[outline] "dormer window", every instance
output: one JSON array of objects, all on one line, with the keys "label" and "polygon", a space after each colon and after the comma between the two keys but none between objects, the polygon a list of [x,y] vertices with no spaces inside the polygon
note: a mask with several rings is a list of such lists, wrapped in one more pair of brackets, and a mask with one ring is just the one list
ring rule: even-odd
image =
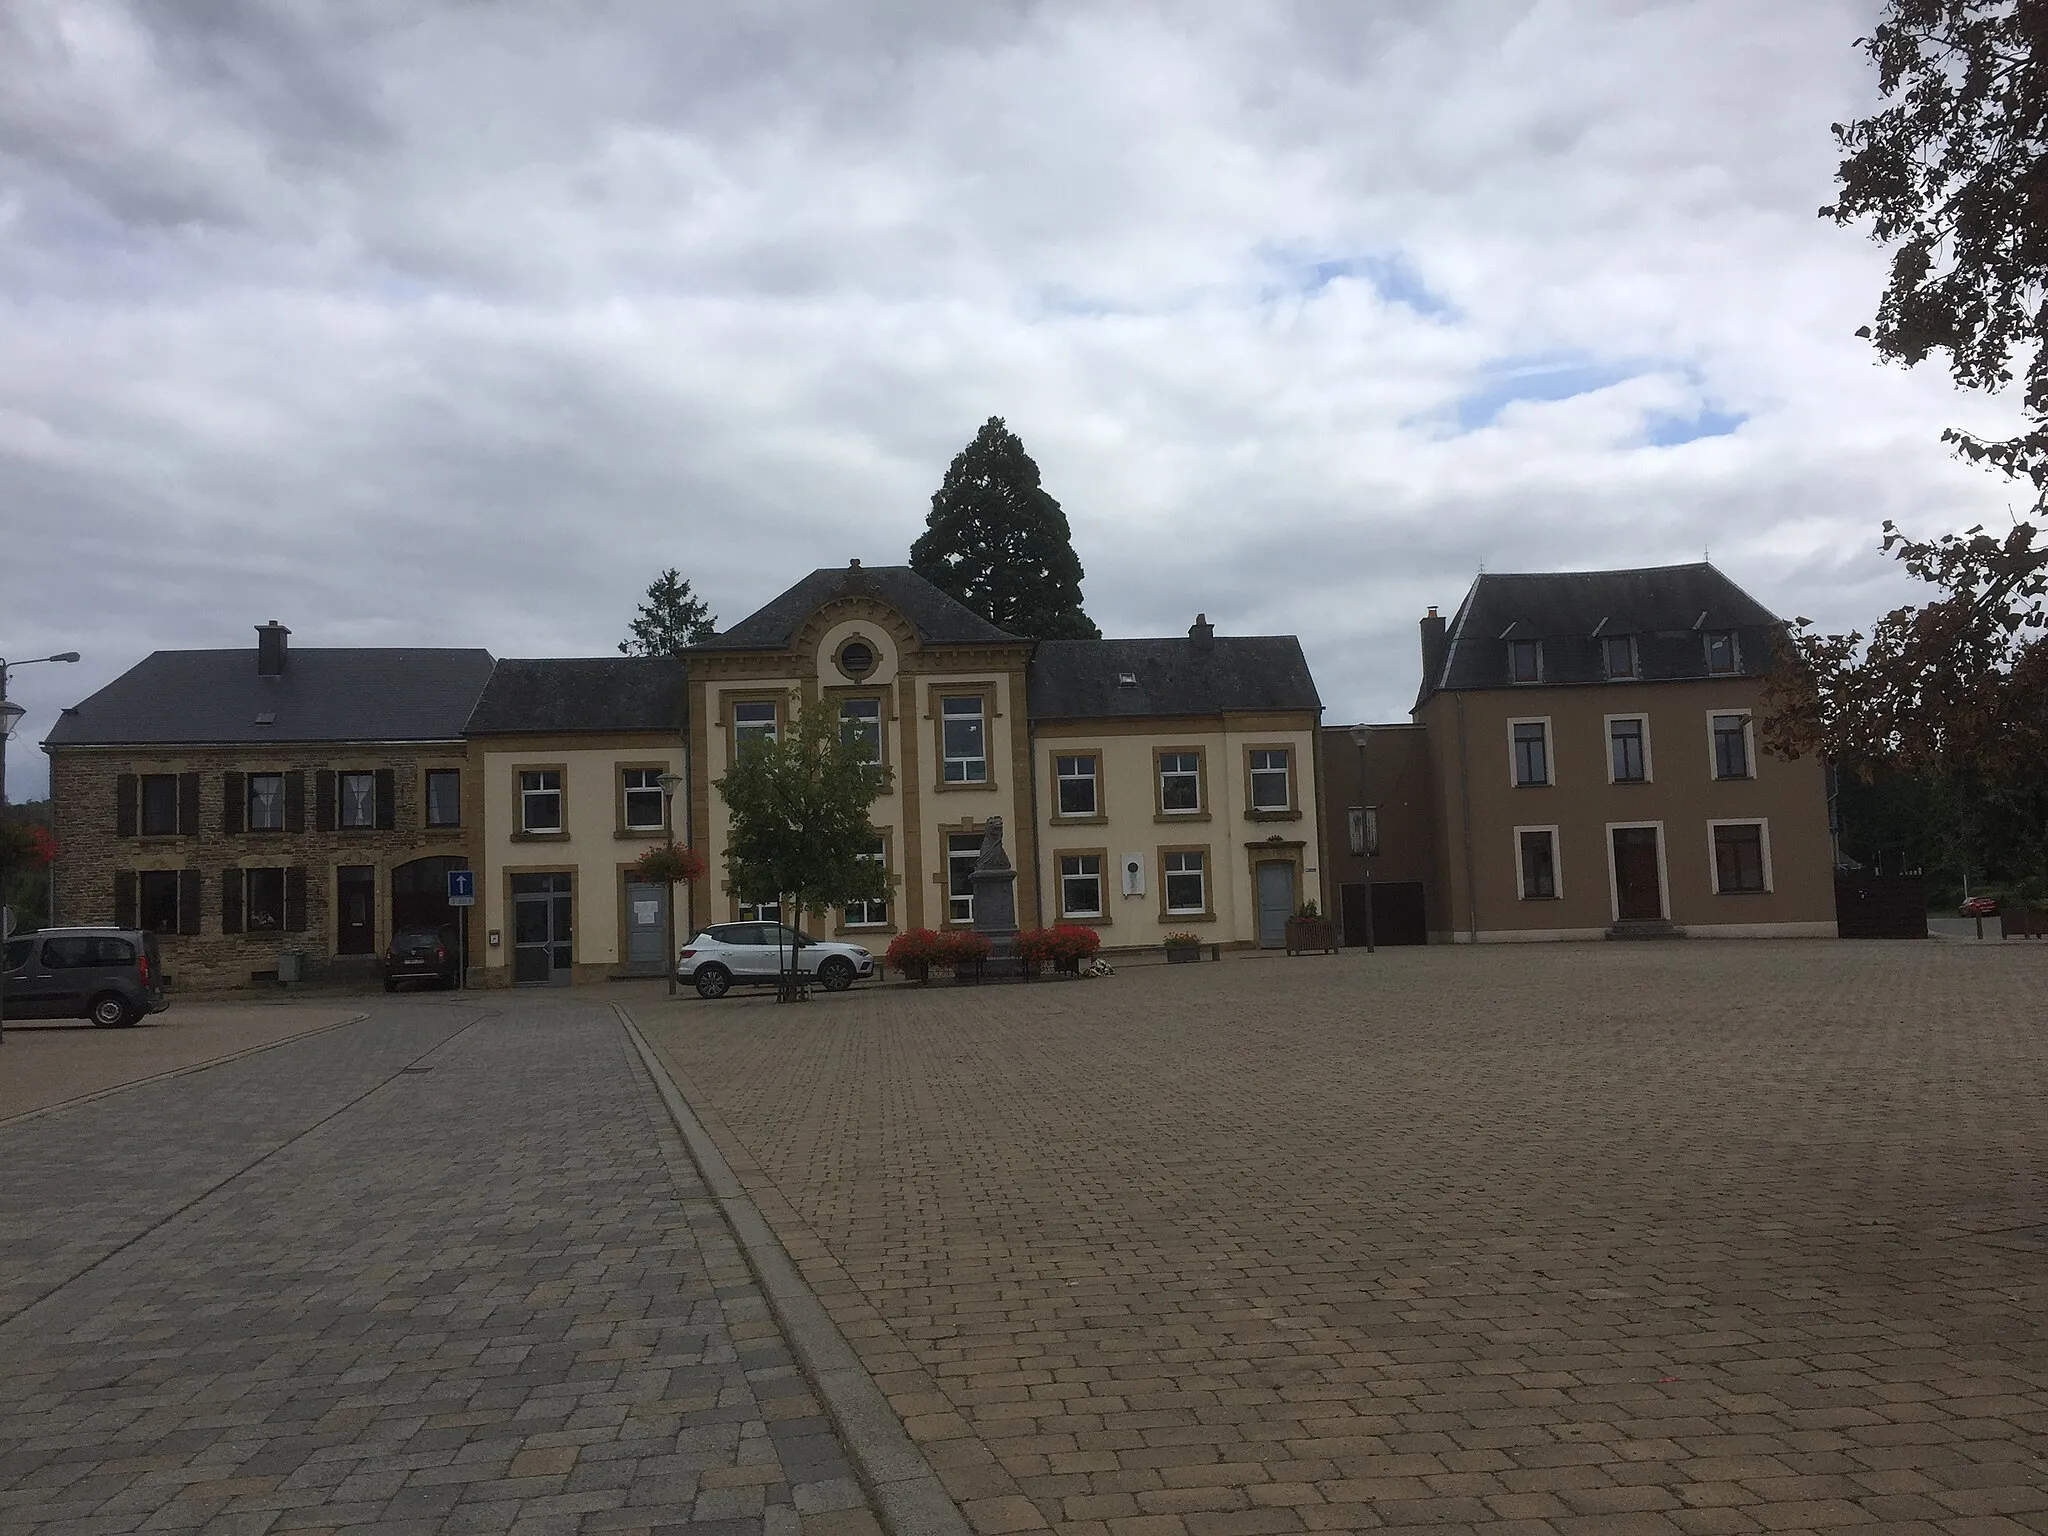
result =
[{"label": "dormer window", "polygon": [[1120,671],[1117,675],[1117,687],[1122,688],[1136,688],[1138,679],[1134,671]]},{"label": "dormer window", "polygon": [[1515,684],[1541,682],[1541,642],[1536,640],[1510,640],[1509,647],[1510,677]]},{"label": "dormer window", "polygon": [[1627,635],[1611,635],[1602,637],[1602,646],[1605,675],[1609,679],[1633,679],[1637,674],[1632,637]]},{"label": "dormer window", "polygon": [[1710,675],[1732,675],[1738,671],[1739,663],[1736,635],[1733,631],[1707,631],[1704,638],[1707,670]]}]

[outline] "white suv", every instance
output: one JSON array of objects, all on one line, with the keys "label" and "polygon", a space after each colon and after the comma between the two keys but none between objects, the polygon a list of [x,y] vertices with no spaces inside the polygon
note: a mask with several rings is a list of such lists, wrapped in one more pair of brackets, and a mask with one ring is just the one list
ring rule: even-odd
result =
[{"label": "white suv", "polygon": [[796,970],[828,991],[845,991],[856,979],[871,978],[875,973],[874,957],[860,946],[811,938],[776,922],[743,922],[713,925],[700,931],[680,953],[677,974],[680,981],[694,985],[701,998],[712,999],[724,995],[733,985],[774,985],[794,946]]}]

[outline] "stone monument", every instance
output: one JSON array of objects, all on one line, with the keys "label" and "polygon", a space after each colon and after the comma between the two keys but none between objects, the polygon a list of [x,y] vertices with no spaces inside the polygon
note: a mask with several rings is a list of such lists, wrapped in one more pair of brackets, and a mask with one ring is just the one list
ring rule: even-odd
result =
[{"label": "stone monument", "polygon": [[984,974],[995,978],[1019,973],[1016,945],[1018,929],[1015,888],[1017,873],[1003,845],[1003,822],[1001,816],[991,816],[985,821],[982,845],[972,872],[974,930],[990,941],[990,954]]}]

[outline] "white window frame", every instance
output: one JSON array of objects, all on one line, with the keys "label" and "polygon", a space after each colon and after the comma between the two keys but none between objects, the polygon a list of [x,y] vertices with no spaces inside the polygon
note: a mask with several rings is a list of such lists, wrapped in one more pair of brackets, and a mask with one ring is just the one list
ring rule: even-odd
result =
[{"label": "white window frame", "polygon": [[[889,899],[886,895],[878,900],[850,903],[842,909],[843,924],[848,929],[886,927],[889,922],[888,909]],[[886,873],[887,851],[887,838],[878,833],[873,840],[871,851],[864,851],[856,857],[881,863]],[[881,916],[873,915],[876,908],[881,908]]]},{"label": "white window frame", "polygon": [[[1283,812],[1293,809],[1292,788],[1292,749],[1281,747],[1248,749],[1248,777],[1247,792],[1251,799],[1251,810],[1258,812]],[[1282,777],[1284,792],[1282,802],[1276,805],[1263,803],[1257,798],[1260,775],[1277,773]],[[1257,759],[1262,756],[1279,756],[1282,761],[1279,768],[1268,767],[1261,769],[1257,764]]]},{"label": "white window frame", "polygon": [[[1706,824],[1709,889],[1715,895],[1753,896],[1773,894],[1775,890],[1770,827],[1768,817],[1751,816],[1710,819]],[[1759,829],[1763,886],[1761,891],[1727,891],[1719,886],[1718,853],[1715,830],[1723,826],[1753,826]]]},{"label": "white window frame", "polygon": [[[1711,781],[1728,783],[1752,781],[1758,777],[1758,763],[1755,749],[1752,710],[1744,707],[1710,709],[1706,715],[1706,729],[1708,772]],[[1740,776],[1724,776],[1719,773],[1715,723],[1718,719],[1740,717],[1743,722],[1743,739],[1746,773]]]},{"label": "white window frame", "polygon": [[[731,725],[731,749],[736,761],[744,741],[756,736],[772,741],[779,740],[781,707],[772,700],[757,699],[733,700],[729,706]],[[741,710],[768,710],[768,718],[765,724],[757,720],[742,722]]]},{"label": "white window frame", "polygon": [[[1546,901],[1560,901],[1564,898],[1565,888],[1562,866],[1560,827],[1556,824],[1515,826],[1512,831],[1516,891],[1518,900],[1535,902]],[[1528,833],[1545,833],[1550,837],[1554,893],[1547,898],[1527,895],[1523,854],[1523,836]]]},{"label": "white window frame", "polygon": [[[938,699],[942,782],[948,785],[981,786],[988,784],[990,775],[990,706],[988,696],[979,692],[950,694],[941,693]],[[979,727],[981,751],[977,756],[954,756],[947,742],[948,726],[957,721],[962,723],[972,719]],[[950,705],[973,703],[973,714],[949,709]],[[975,763],[980,765],[979,777],[969,771]],[[960,777],[954,777],[954,765],[960,765]]]},{"label": "white window frame", "polygon": [[1618,878],[1615,867],[1612,835],[1614,831],[1635,828],[1654,828],[1657,833],[1658,870],[1662,919],[1670,922],[1672,910],[1668,872],[1668,838],[1663,820],[1606,822],[1603,832],[1603,857],[1609,881],[1611,922],[1619,923]]},{"label": "white window frame", "polygon": [[[372,830],[376,828],[378,811],[377,776],[374,771],[350,770],[337,773],[335,783],[335,824],[338,829],[351,831]],[[350,781],[367,781],[369,793],[362,803],[366,810],[366,820],[349,820],[351,796],[348,787]]]},{"label": "white window frame", "polygon": [[[883,738],[883,714],[882,701],[879,697],[865,696],[842,700],[839,706],[838,715],[842,737],[846,733],[848,725],[857,722],[864,726],[870,722],[874,726],[871,747],[872,755],[864,760],[870,768],[879,768],[884,763]],[[850,712],[856,707],[873,711],[872,716],[866,713],[854,714]]]},{"label": "white window frame", "polygon": [[[955,893],[953,886],[954,867],[958,863],[966,863],[971,871],[974,862],[978,860],[983,835],[977,831],[972,833],[950,832],[946,833],[946,875],[947,922],[958,924],[970,924],[973,920],[973,899],[971,881],[965,894]],[[956,837],[964,843],[971,837],[974,843],[971,850],[964,847],[956,849],[953,841]],[[964,908],[957,908],[955,903],[965,903]]]},{"label": "white window frame", "polygon": [[[1053,755],[1054,779],[1054,817],[1080,820],[1102,817],[1101,755],[1095,752],[1061,753],[1056,751]],[[1090,786],[1091,807],[1086,811],[1070,811],[1065,808],[1062,791],[1068,782],[1085,782]],[[1062,771],[1060,765],[1063,761],[1084,762],[1090,765],[1087,774],[1067,774]]]},{"label": "white window frame", "polygon": [[[566,821],[561,769],[528,769],[519,772],[520,816],[520,831],[531,834],[557,834],[566,831]],[[534,796],[553,796],[556,808],[556,819],[552,826],[536,826],[532,824],[530,807]],[[540,779],[542,783],[530,787],[526,782],[528,778]],[[552,789],[546,785],[545,780],[551,776],[555,781]]]},{"label": "white window frame", "polygon": [[[1603,738],[1605,749],[1607,781],[1610,785],[1620,783],[1654,783],[1654,767],[1649,716],[1643,712],[1629,712],[1603,716]],[[1640,780],[1623,780],[1616,777],[1614,770],[1613,741],[1613,728],[1616,722],[1633,721],[1639,724],[1643,763],[1643,774]]]},{"label": "white window frame", "polygon": [[[1558,781],[1556,772],[1555,751],[1556,739],[1551,717],[1515,717],[1507,721],[1509,785],[1515,788],[1555,787]],[[1538,724],[1543,727],[1546,777],[1543,781],[1523,782],[1518,774],[1516,727],[1529,724]]]},{"label": "white window frame", "polygon": [[[1158,781],[1157,793],[1161,816],[1200,816],[1205,810],[1202,800],[1202,753],[1195,750],[1169,750],[1158,752],[1155,757],[1155,771]],[[1166,786],[1169,775],[1164,763],[1169,759],[1189,759],[1193,765],[1186,770],[1175,769],[1171,776],[1176,779],[1185,778],[1193,784],[1195,804],[1187,807],[1171,807],[1167,805]]]},{"label": "white window frame", "polygon": [[[1702,656],[1706,674],[1711,677],[1739,676],[1741,672],[1741,644],[1738,630],[1732,629],[1702,630]],[[1728,639],[1731,665],[1726,670],[1716,670],[1712,663],[1712,638],[1718,635],[1725,635]]]},{"label": "white window frame", "polygon": [[[1168,915],[1203,915],[1210,910],[1207,898],[1207,855],[1201,851],[1178,850],[1161,853],[1162,902]],[[1197,880],[1198,900],[1196,905],[1174,904],[1171,896],[1173,880],[1177,877],[1184,880],[1191,874]],[[1170,868],[1173,860],[1194,860],[1194,870]]]},{"label": "white window frame", "polygon": [[[658,782],[661,772],[658,768],[628,768],[620,769],[621,796],[621,825],[630,831],[661,831],[664,825],[664,795]],[[631,819],[635,793],[645,796],[651,789],[654,797],[655,819],[651,822],[641,822]],[[648,782],[636,784],[630,781],[637,775],[645,777]]]},{"label": "white window frame", "polygon": [[[1098,853],[1061,853],[1056,855],[1058,876],[1058,904],[1061,918],[1099,919],[1105,915],[1105,876],[1103,868],[1105,856]],[[1092,911],[1069,907],[1067,903],[1067,882],[1069,878],[1078,879],[1094,878],[1097,892],[1096,906]],[[1093,860],[1098,866],[1091,876],[1087,871],[1077,871],[1070,875],[1065,866],[1069,860]]]}]

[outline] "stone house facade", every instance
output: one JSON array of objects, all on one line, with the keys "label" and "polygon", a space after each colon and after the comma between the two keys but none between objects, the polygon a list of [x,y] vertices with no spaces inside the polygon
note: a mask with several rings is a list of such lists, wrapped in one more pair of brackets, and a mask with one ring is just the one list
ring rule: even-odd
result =
[{"label": "stone house facade", "polygon": [[233,987],[276,975],[281,952],[303,952],[310,972],[339,969],[370,976],[395,927],[460,921],[445,901],[445,869],[469,866],[482,811],[460,731],[493,664],[487,653],[473,650],[287,650],[287,630],[274,622],[260,627],[257,651],[158,652],[61,717],[48,739],[54,824],[61,852],[53,873],[58,922],[138,925],[159,933],[166,972],[181,990]]}]

